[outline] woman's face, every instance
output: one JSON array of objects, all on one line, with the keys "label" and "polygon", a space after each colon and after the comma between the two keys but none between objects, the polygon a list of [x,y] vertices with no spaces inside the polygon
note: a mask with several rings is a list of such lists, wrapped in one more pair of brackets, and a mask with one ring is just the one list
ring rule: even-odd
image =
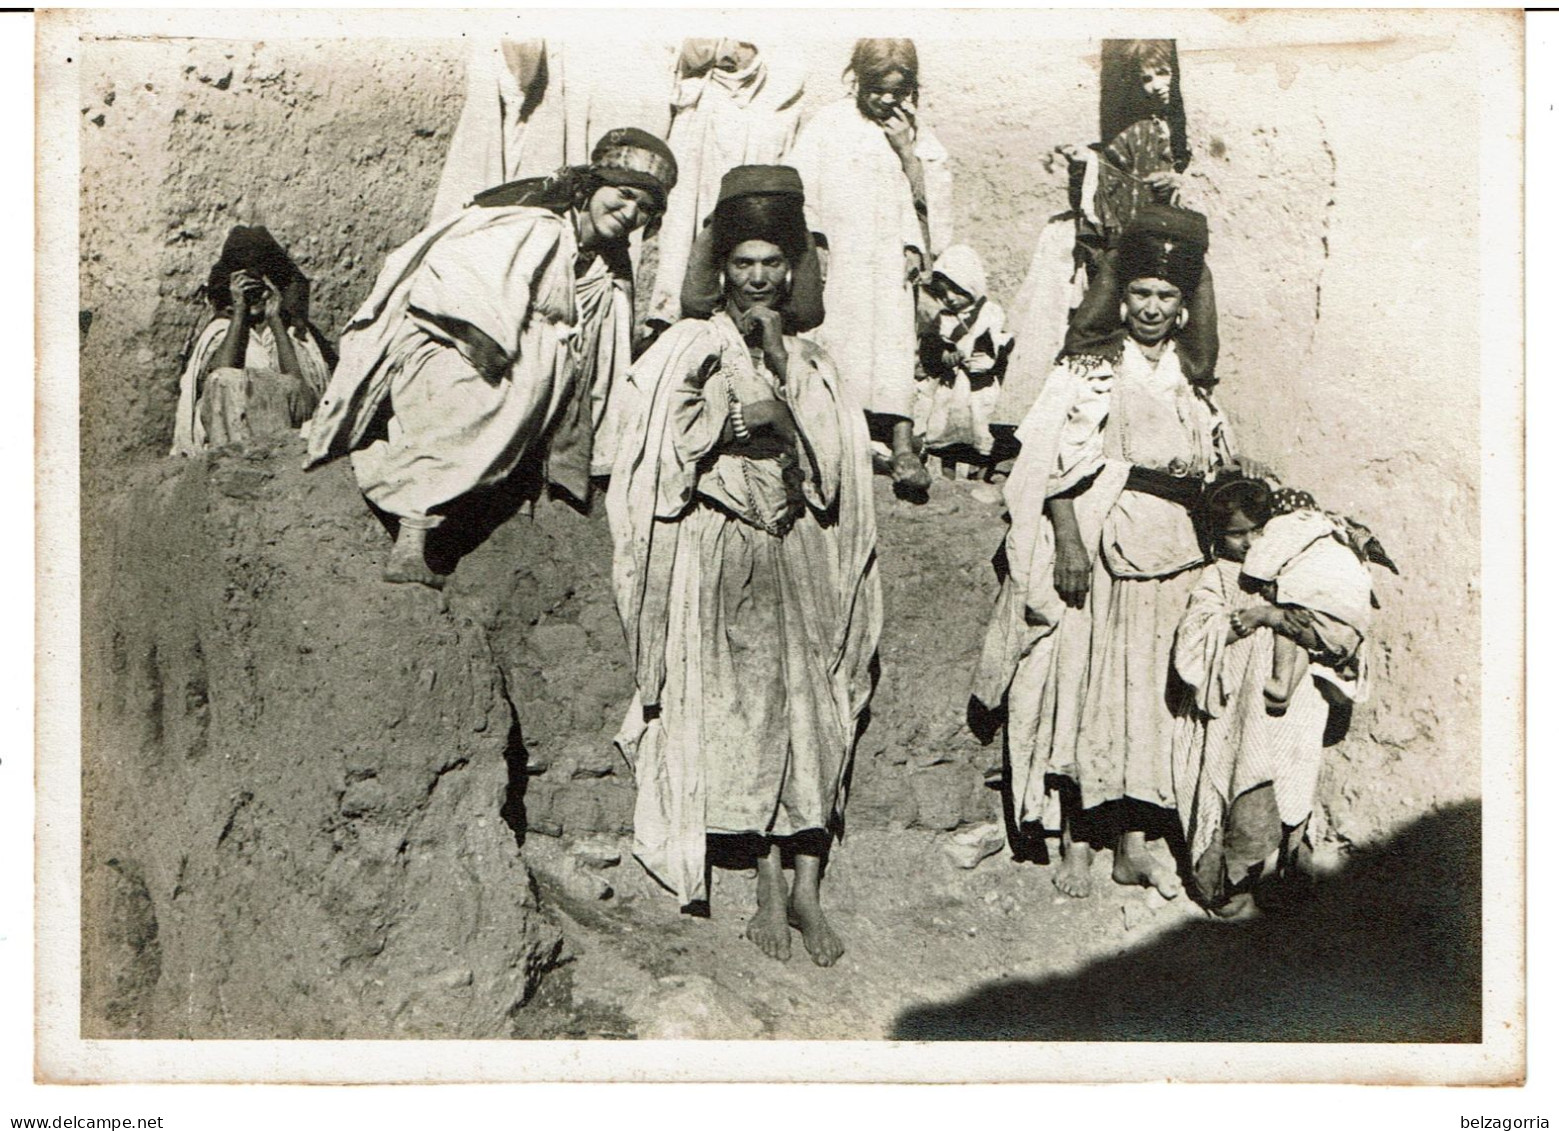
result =
[{"label": "woman's face", "polygon": [[654,215],[656,208],[655,197],[645,189],[629,186],[605,185],[595,191],[589,201],[587,208],[590,225],[599,241],[608,243],[627,239],[632,232],[644,226]]},{"label": "woman's face", "polygon": [[741,312],[756,306],[778,307],[784,301],[788,264],[779,245],[761,240],[749,240],[735,246],[727,256],[724,266],[726,296]]},{"label": "woman's face", "polygon": [[1183,295],[1179,288],[1165,280],[1154,278],[1138,278],[1131,281],[1126,287],[1124,299],[1126,328],[1133,338],[1143,345],[1154,345],[1165,340],[1178,328],[1178,319],[1183,307]]},{"label": "woman's face", "polygon": [[863,115],[875,121],[887,121],[900,106],[913,106],[915,99],[915,84],[904,70],[895,68],[871,80],[862,79],[858,95],[858,105]]},{"label": "woman's face", "polygon": [[1171,71],[1167,65],[1151,63],[1142,65],[1140,72],[1141,88],[1150,102],[1161,107],[1167,107],[1170,100],[1173,80]]},{"label": "woman's face", "polygon": [[1241,511],[1236,511],[1220,534],[1218,546],[1219,551],[1224,558],[1231,561],[1240,562],[1244,561],[1251,547],[1260,536],[1262,529]]}]

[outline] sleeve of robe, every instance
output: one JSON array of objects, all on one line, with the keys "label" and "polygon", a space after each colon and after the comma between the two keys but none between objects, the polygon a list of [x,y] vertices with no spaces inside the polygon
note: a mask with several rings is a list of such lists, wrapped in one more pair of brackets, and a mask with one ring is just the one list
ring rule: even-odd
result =
[{"label": "sleeve of robe", "polygon": [[690,381],[718,350],[709,322],[684,319],[661,336],[629,370],[626,382],[629,395],[607,497],[607,513],[613,540],[613,587],[642,706],[656,706],[664,683],[669,579],[681,526],[672,520],[681,515],[692,500],[698,472],[697,459],[711,448],[723,422],[703,391],[694,396]]},{"label": "sleeve of robe", "polygon": [[848,460],[848,437],[842,435],[837,423],[838,379],[831,361],[823,352],[810,344],[791,341],[790,365],[800,373],[805,368],[807,379],[794,382],[791,393],[791,404],[807,457],[806,474],[803,489],[808,505],[819,513],[826,512],[837,498]]},{"label": "sleeve of robe", "polygon": [[228,318],[218,316],[212,318],[200,334],[191,350],[180,379],[173,438],[170,454],[175,456],[195,454],[202,446],[197,434],[200,430],[196,418],[200,387],[211,359],[231,324]]},{"label": "sleeve of robe", "polygon": [[330,368],[319,345],[316,335],[310,328],[304,327],[302,335],[288,330],[297,356],[303,379],[316,394],[322,394],[328,384],[330,376]]},{"label": "sleeve of robe", "polygon": [[[342,334],[339,360],[311,424],[305,469],[345,454],[359,443],[389,391],[391,349],[407,315],[419,315],[456,337],[460,322],[479,328],[512,362],[532,318],[531,303],[539,276],[555,259],[563,237],[563,221],[536,208],[468,208],[450,219],[430,226],[388,257],[371,293]],[[473,357],[471,340],[458,345],[466,358]]]},{"label": "sleeve of robe", "polygon": [[1003,544],[1006,571],[990,618],[971,693],[988,708],[998,708],[1021,658],[1058,625],[1066,608],[1054,586],[1055,536],[1045,504],[1054,494],[1075,488],[1072,498],[1083,543],[1091,564],[1098,552],[1103,521],[1121,493],[1130,468],[1121,461],[1105,459],[1098,430],[1107,412],[1113,373],[1106,365],[1087,368],[1077,361],[1057,364],[1016,433],[1022,446],[1003,491],[1011,524]]},{"label": "sleeve of robe", "polygon": [[1232,609],[1226,598],[1219,567],[1214,563],[1204,568],[1189,599],[1187,608],[1177,629],[1173,651],[1173,663],[1176,673],[1193,690],[1197,709],[1208,718],[1221,715],[1235,689],[1224,685],[1224,661]]},{"label": "sleeve of robe", "polygon": [[[443,324],[464,324],[474,327],[497,345],[511,366],[519,356],[520,343],[531,309],[536,282],[556,254],[562,237],[559,223],[516,219],[506,238],[496,239],[488,229],[454,231],[428,249],[407,298],[410,308]],[[468,362],[475,364],[472,345],[456,336],[456,345]]]}]

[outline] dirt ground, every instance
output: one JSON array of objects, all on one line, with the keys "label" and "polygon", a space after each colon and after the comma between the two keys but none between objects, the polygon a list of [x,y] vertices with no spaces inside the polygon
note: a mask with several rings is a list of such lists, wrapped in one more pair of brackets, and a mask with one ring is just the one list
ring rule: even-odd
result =
[{"label": "dirt ground", "polygon": [[1213,921],[1184,897],[1169,902],[1151,890],[1122,888],[1110,880],[1107,852],[1094,861],[1095,896],[1081,901],[1059,895],[1050,882],[1054,867],[1015,862],[1004,849],[967,871],[947,858],[947,835],[914,830],[861,832],[836,850],[825,882],[825,905],[848,950],[836,966],[824,970],[810,963],[797,934],[789,962],[769,960],[741,935],[754,903],[752,870],[715,867],[710,919],[684,916],[622,848],[623,862],[596,874],[613,890],[605,899],[576,887],[574,860],[560,841],[526,846],[546,904],[563,927],[569,955],[516,1020],[515,1037],[581,1039],[643,1037],[972,1040],[1372,1041],[1479,1041],[1480,1037],[1476,806],[1431,818],[1384,849],[1349,860],[1330,852],[1314,892],[1286,912],[1239,924]]}]

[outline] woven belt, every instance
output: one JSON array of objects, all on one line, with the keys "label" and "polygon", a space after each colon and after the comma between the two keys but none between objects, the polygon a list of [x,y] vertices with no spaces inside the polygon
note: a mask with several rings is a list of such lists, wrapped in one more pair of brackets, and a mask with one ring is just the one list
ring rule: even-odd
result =
[{"label": "woven belt", "polygon": [[1204,488],[1204,482],[1200,476],[1177,476],[1167,472],[1133,465],[1125,484],[1125,489],[1155,496],[1192,510],[1199,504]]}]

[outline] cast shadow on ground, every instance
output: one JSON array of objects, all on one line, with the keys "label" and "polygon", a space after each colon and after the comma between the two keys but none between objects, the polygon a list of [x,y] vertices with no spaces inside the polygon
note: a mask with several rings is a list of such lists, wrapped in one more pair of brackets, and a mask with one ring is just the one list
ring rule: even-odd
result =
[{"label": "cast shadow on ground", "polygon": [[1379,845],[1355,851],[1343,869],[1319,882],[1312,897],[1288,911],[1247,922],[1193,921],[1137,949],[1093,962],[1073,975],[991,982],[956,1001],[915,1007],[898,1017],[890,1036],[902,1040],[1393,1042],[1478,1042],[1481,1038],[1481,984],[1480,805],[1471,801],[1426,815]]}]

